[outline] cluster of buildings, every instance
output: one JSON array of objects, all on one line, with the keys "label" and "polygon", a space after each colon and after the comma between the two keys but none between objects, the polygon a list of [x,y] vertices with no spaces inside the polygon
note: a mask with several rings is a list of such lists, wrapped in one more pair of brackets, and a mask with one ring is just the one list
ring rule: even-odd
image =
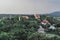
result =
[{"label": "cluster of buildings", "polygon": [[[51,26],[48,29],[55,30],[57,28],[54,26],[54,24],[52,26],[48,20],[45,19],[41,21],[41,23],[42,25],[46,25],[49,24]],[[34,14],[33,16],[34,16],[35,19],[38,19],[42,17],[39,14]],[[29,19],[29,16],[22,16],[23,18]],[[40,25],[41,28],[38,29],[41,31],[41,30],[43,30],[43,27]],[[42,29],[41,29],[42,28]]]}]

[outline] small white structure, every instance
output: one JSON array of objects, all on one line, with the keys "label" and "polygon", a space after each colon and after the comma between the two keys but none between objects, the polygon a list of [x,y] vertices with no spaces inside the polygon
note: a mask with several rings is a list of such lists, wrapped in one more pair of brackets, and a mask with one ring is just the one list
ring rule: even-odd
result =
[{"label": "small white structure", "polygon": [[45,33],[44,28],[42,26],[38,26],[40,27],[38,30],[39,33]]},{"label": "small white structure", "polygon": [[52,25],[48,28],[54,30],[56,29],[54,25]]},{"label": "small white structure", "polygon": [[46,25],[46,23],[42,22],[41,23],[41,24]]},{"label": "small white structure", "polygon": [[19,15],[19,20],[20,22],[20,18],[21,18]]}]

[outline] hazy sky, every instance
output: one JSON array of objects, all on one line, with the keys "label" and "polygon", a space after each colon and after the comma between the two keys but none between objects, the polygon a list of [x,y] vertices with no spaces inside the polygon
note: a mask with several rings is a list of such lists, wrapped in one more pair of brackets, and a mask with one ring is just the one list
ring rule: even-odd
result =
[{"label": "hazy sky", "polygon": [[48,13],[56,11],[60,11],[60,0],[0,0],[0,13],[16,13],[25,14],[23,13],[28,14],[29,13],[30,14],[39,13],[43,14],[44,13]]}]

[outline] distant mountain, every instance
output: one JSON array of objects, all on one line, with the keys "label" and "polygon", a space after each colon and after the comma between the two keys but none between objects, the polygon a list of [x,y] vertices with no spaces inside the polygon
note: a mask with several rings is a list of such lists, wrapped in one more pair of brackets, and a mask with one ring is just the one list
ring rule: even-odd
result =
[{"label": "distant mountain", "polygon": [[54,12],[46,15],[51,16],[60,17],[60,12]]}]

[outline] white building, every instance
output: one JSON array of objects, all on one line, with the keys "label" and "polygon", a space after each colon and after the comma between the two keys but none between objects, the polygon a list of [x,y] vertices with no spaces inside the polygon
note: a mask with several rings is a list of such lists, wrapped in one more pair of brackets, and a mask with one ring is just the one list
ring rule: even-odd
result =
[{"label": "white building", "polygon": [[40,28],[38,30],[39,33],[45,33],[45,29],[41,26],[39,26]]}]

